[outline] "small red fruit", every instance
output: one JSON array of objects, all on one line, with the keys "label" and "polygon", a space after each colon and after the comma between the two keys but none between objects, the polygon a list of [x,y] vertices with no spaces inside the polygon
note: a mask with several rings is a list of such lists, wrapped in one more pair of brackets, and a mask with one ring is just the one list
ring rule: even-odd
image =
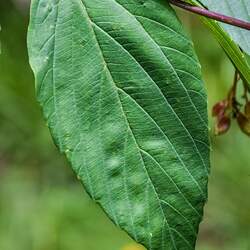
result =
[{"label": "small red fruit", "polygon": [[221,116],[223,117],[218,118],[217,125],[216,123],[215,130],[215,135],[220,135],[226,133],[229,129],[231,125],[231,121],[230,117],[226,116]]},{"label": "small red fruit", "polygon": [[226,111],[226,110],[228,107],[228,100],[224,100],[222,101],[221,101],[217,103],[213,106],[212,112],[212,116],[215,117],[220,117],[224,115]]}]

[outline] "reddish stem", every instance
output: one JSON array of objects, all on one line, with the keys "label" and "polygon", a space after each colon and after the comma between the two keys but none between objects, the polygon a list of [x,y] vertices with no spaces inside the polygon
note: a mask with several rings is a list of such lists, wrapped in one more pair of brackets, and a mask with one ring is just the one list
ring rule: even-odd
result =
[{"label": "reddish stem", "polygon": [[216,12],[210,11],[201,7],[194,6],[188,3],[186,3],[180,0],[169,0],[169,4],[170,2],[171,4],[196,14],[200,15],[225,23],[242,28],[248,30],[250,30],[250,23],[239,19],[224,15]]}]

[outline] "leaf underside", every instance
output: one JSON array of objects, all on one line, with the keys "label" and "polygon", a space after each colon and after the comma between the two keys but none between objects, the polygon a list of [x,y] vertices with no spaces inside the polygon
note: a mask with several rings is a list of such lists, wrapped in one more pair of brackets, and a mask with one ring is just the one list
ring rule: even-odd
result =
[{"label": "leaf underside", "polygon": [[32,0],[31,17],[28,40],[30,62],[35,74],[37,96],[56,144],[67,156],[74,170],[93,199],[99,203],[114,223],[127,232],[131,237],[151,250],[194,249],[199,224],[202,218],[204,204],[207,198],[207,183],[209,168],[209,148],[207,122],[207,99],[201,79],[200,66],[194,53],[192,43],[184,34],[181,26],[174,12],[164,0]]},{"label": "leaf underside", "polygon": [[[240,19],[250,22],[250,7],[249,0],[222,0],[218,1],[212,0],[198,0],[211,10]],[[239,44],[242,49],[247,53],[250,54],[250,34],[249,30],[241,29],[241,28],[226,24],[221,23],[222,27],[227,31],[235,42]]]}]

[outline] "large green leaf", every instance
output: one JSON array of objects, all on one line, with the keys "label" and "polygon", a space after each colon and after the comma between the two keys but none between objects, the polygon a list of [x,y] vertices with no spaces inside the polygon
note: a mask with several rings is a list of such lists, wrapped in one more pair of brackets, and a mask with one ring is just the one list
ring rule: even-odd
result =
[{"label": "large green leaf", "polygon": [[[240,19],[250,22],[250,4],[249,0],[219,0],[221,1],[215,0],[198,0],[210,9],[226,15],[227,15]],[[246,30],[230,25],[221,23],[222,26],[231,36],[241,47],[244,51],[250,54],[250,31]]]},{"label": "large green leaf", "polygon": [[200,74],[200,66],[193,51],[192,43],[184,34],[181,26],[175,14],[165,0],[33,0],[28,41],[30,60],[36,79],[37,97],[42,107],[53,137],[61,152],[65,152],[76,173],[93,199],[99,203],[113,221],[132,236],[138,242],[153,250],[194,249],[198,227],[202,218],[203,206],[207,198],[207,185],[209,162],[209,148],[207,122],[207,100]]}]

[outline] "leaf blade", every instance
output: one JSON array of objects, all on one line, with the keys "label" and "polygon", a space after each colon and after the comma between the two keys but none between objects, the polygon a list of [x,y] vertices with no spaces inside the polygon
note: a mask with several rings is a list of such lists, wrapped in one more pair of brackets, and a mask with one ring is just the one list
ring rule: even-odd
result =
[{"label": "leaf blade", "polygon": [[100,204],[115,223],[125,230],[137,241],[143,244],[149,249],[193,249],[199,224],[207,194],[207,177],[209,162],[209,155],[207,129],[206,96],[201,80],[199,65],[189,40],[183,35],[183,31],[172,10],[161,1],[115,1],[111,0],[59,1],[33,1],[31,22],[29,32],[29,47],[31,64],[36,76],[38,99],[42,106],[54,139],[61,151],[65,152],[75,171],[94,200]]}]

